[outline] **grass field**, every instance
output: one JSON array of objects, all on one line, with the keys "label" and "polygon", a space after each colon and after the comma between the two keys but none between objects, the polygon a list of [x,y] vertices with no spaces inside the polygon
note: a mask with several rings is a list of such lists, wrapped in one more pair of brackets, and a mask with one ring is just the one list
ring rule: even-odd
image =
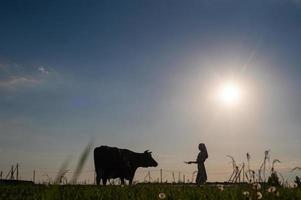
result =
[{"label": "grass field", "polygon": [[48,186],[42,185],[0,185],[0,200],[21,199],[27,199],[44,200],[55,199],[59,200],[63,199],[68,200],[82,200],[86,199],[93,200],[122,200],[137,199],[141,200],[152,199],[168,199],[183,200],[187,199],[196,200],[208,200],[212,199],[225,200],[262,199],[301,200],[301,189],[295,188],[278,188],[274,191],[268,191],[268,188],[261,188],[257,190],[250,185],[215,186],[202,186],[200,187],[192,186],[149,184],[140,184],[142,185],[128,186],[112,186],[100,187],[88,185],[70,185],[58,186],[52,185]]}]

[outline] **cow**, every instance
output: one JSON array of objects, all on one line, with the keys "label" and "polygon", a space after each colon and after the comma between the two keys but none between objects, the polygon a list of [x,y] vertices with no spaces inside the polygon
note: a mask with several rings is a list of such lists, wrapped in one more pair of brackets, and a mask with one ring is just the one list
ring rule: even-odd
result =
[{"label": "cow", "polygon": [[159,164],[153,159],[151,154],[148,150],[143,153],[138,153],[131,151],[127,149],[120,149],[116,147],[102,146],[94,148],[94,160],[96,176],[96,182],[99,186],[101,179],[104,186],[106,184],[107,180],[113,178],[120,178],[122,185],[125,179],[129,181],[129,185],[131,185],[136,171],[138,167],[155,167]]}]

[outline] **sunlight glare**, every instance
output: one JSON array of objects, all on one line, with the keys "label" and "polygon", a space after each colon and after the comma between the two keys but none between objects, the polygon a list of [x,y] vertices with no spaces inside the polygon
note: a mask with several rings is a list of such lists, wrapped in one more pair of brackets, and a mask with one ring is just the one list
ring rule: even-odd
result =
[{"label": "sunlight glare", "polygon": [[241,95],[241,93],[239,85],[233,82],[228,82],[224,84],[223,84],[220,89],[219,94],[219,98],[222,103],[228,106],[234,105],[239,103]]}]

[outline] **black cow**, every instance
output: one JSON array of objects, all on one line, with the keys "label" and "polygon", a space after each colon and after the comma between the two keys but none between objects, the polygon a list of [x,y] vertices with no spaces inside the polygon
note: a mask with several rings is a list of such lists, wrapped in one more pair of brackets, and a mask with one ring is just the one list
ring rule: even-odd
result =
[{"label": "black cow", "polygon": [[106,185],[107,180],[111,178],[120,178],[122,184],[124,184],[124,179],[128,179],[131,186],[134,176],[135,172],[138,167],[155,167],[159,164],[151,157],[151,152],[147,151],[143,153],[138,153],[131,151],[127,149],[121,149],[114,147],[105,146],[101,146],[94,149],[94,160],[96,175],[96,182],[99,186],[101,178],[103,185]]}]

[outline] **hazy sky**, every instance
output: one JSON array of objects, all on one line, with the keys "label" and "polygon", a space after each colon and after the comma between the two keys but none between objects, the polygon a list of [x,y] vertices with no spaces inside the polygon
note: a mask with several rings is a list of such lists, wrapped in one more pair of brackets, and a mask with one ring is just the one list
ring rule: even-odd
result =
[{"label": "hazy sky", "polygon": [[[22,177],[29,178],[33,169],[39,170],[40,180],[46,174],[53,175],[68,156],[72,156],[72,162],[76,162],[81,151],[92,140],[95,146],[108,145],[131,149],[138,152],[150,149],[159,164],[158,169],[180,170],[189,173],[197,167],[184,165],[183,161],[196,158],[198,143],[203,142],[207,145],[209,158],[206,162],[209,180],[226,180],[231,172],[230,160],[224,155],[233,155],[239,163],[246,162],[245,153],[250,152],[252,168],[258,168],[266,150],[271,149],[271,157],[282,161],[277,168],[288,177],[292,177],[291,168],[301,165],[300,155],[301,151],[301,77],[301,38],[301,0],[236,1],[232,0],[193,0],[187,1],[165,0],[94,1],[90,0],[80,1],[2,0],[0,7],[0,169],[7,173],[11,164],[20,163]],[[228,80],[235,80],[242,89],[243,97],[238,105],[226,107],[213,99],[218,86]],[[92,156],[86,166],[86,171],[93,169]],[[84,176],[93,179],[93,173],[87,172]]]}]

